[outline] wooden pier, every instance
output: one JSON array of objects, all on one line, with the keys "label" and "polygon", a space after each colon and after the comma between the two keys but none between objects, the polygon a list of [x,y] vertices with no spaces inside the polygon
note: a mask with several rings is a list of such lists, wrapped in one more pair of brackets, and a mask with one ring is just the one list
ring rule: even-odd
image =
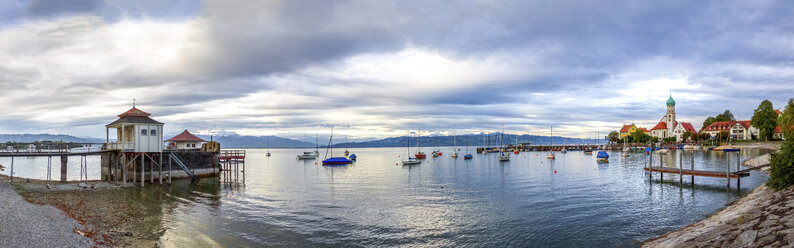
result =
[{"label": "wooden pier", "polygon": [[684,169],[664,167],[653,167],[649,168],[647,167],[643,170],[654,172],[676,174],[690,176],[714,177],[721,178],[726,178],[726,174],[728,178],[737,178],[749,176],[749,172],[735,172],[727,173],[719,171],[694,170],[688,169]]}]

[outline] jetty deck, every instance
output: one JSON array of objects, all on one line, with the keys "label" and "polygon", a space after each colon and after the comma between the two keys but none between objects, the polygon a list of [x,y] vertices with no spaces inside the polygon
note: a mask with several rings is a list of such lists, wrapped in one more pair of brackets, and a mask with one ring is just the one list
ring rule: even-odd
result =
[{"label": "jetty deck", "polygon": [[665,167],[653,167],[649,168],[647,167],[643,170],[647,171],[664,173],[675,174],[679,174],[691,176],[715,177],[720,178],[727,178],[725,177],[733,178],[737,178],[749,176],[749,173],[745,171],[733,172],[727,173],[724,171],[714,171],[698,170],[684,169]]},{"label": "jetty deck", "polygon": [[69,152],[59,151],[55,152],[55,151],[51,152],[43,151],[36,151],[30,152],[22,151],[20,152],[0,152],[0,157],[46,157],[50,156],[54,157],[59,156],[80,156],[97,155],[101,155],[105,153],[109,151],[101,151],[79,152]]}]

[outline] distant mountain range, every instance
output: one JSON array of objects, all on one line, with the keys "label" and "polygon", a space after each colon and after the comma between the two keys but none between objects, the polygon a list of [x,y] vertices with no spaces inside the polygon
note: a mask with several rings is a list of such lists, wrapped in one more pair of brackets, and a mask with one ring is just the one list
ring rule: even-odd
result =
[{"label": "distant mountain range", "polygon": [[77,137],[69,135],[57,134],[0,134],[0,143],[12,142],[16,142],[27,143],[39,141],[60,141],[70,143],[102,143],[106,141],[104,139],[94,138],[85,138]]},{"label": "distant mountain range", "polygon": [[[493,134],[476,134],[452,136],[437,136],[421,137],[418,141],[417,137],[410,137],[411,147],[417,146],[419,141],[423,147],[452,146],[456,143],[457,146],[464,146],[468,145],[473,147],[492,146],[498,146],[502,143],[500,133]],[[406,146],[408,141],[408,137],[402,136],[364,142],[354,142],[334,144],[335,147],[395,147]],[[504,135],[504,145],[520,143],[529,143],[532,145],[547,145],[551,143],[551,138],[548,136],[526,135]],[[583,139],[554,136],[554,144],[568,144],[605,143],[604,140]]]},{"label": "distant mountain range", "polygon": [[[267,147],[278,148],[292,148],[315,147],[314,143],[273,136],[258,136],[225,135],[221,136],[215,136],[211,139],[220,143],[222,147],[233,148],[263,148]],[[464,146],[468,145],[474,147],[489,145],[490,146],[500,146],[500,133],[493,134],[475,134],[452,136],[425,136],[418,140],[415,136],[410,138],[411,146],[415,147],[419,141],[425,147],[452,146],[456,140],[457,146]],[[84,138],[60,134],[0,134],[0,143],[11,142],[60,141],[78,143],[104,143],[105,139],[93,138]],[[399,147],[406,146],[409,137],[401,136],[369,141],[357,142],[335,142],[334,147],[349,147],[353,148],[366,147]],[[549,136],[525,135],[504,135],[504,144],[529,143],[533,145],[548,145],[551,140]],[[567,144],[604,143],[604,140],[583,139],[554,136],[554,144]],[[328,143],[328,137],[320,137],[320,147],[326,147]],[[210,136],[197,135],[206,140],[210,140]],[[165,137],[172,137],[167,134]]]}]

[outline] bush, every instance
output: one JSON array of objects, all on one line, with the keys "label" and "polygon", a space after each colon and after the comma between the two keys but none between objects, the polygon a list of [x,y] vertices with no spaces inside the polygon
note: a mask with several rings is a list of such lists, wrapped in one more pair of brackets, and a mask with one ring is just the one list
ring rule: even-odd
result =
[{"label": "bush", "polygon": [[778,190],[786,188],[789,186],[794,184],[794,139],[788,138],[782,145],[780,150],[772,155],[770,163],[770,177],[767,183],[768,186],[774,189]]}]

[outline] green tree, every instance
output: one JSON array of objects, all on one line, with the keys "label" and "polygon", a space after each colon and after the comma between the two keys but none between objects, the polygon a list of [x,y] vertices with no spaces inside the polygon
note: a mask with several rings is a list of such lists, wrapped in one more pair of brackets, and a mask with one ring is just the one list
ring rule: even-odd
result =
[{"label": "green tree", "polygon": [[650,141],[654,142],[655,143],[659,142],[659,137],[650,137]]},{"label": "green tree", "polygon": [[620,136],[619,132],[615,131],[613,131],[609,133],[607,137],[610,142],[615,142],[619,141],[620,137]]},{"label": "green tree", "polygon": [[774,110],[772,103],[768,100],[764,100],[754,111],[754,115],[751,119],[751,125],[759,130],[759,139],[766,140],[764,141],[771,139],[774,134],[774,130],[777,125],[777,114]]},{"label": "green tree", "polygon": [[788,103],[784,110],[783,114],[778,118],[778,126],[780,126],[783,134],[786,140],[794,139],[794,129],[791,128],[794,124],[794,98],[790,98]]},{"label": "green tree", "polygon": [[631,142],[640,143],[644,143],[649,141],[650,136],[644,132],[640,130],[636,130],[635,132],[631,133],[630,138]]},{"label": "green tree", "polygon": [[730,121],[731,121],[735,120],[734,116],[729,110],[725,110],[722,114],[719,114],[713,117],[707,117],[703,124],[703,127],[706,127],[711,124],[715,122]]},{"label": "green tree", "polygon": [[781,127],[786,139],[783,143],[780,150],[772,154],[770,165],[770,177],[766,184],[770,187],[778,190],[786,188],[794,183],[794,131],[790,128],[794,123],[794,98],[789,100],[787,107],[786,106],[782,116],[778,118],[778,123]]}]

